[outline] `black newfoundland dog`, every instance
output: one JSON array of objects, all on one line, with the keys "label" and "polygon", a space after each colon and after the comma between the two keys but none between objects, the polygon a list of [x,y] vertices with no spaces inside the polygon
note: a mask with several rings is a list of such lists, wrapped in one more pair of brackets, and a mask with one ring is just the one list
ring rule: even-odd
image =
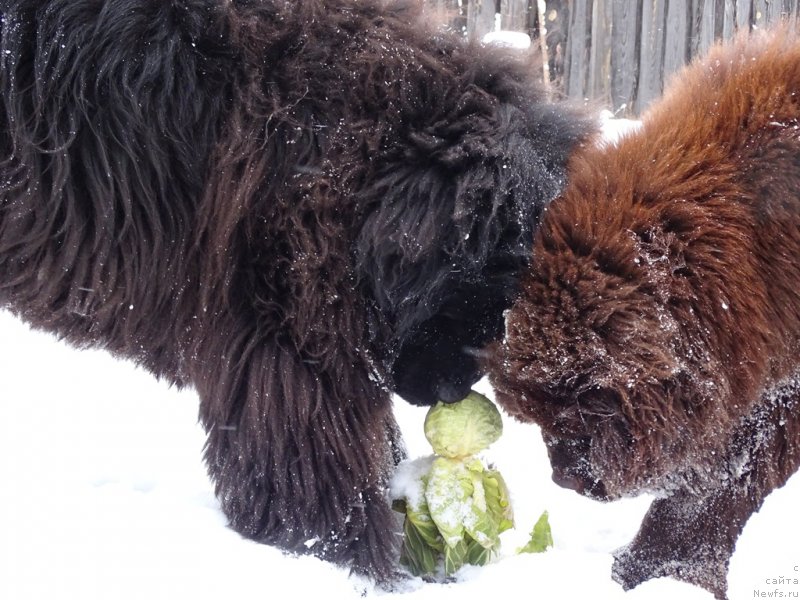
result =
[{"label": "black newfoundland dog", "polygon": [[389,6],[373,0],[7,0],[0,4],[0,306],[80,347],[103,347],[178,385],[194,385],[201,399],[201,420],[208,433],[206,461],[224,512],[241,535],[292,551],[313,553],[384,582],[394,576],[397,525],[385,497],[385,481],[402,450],[391,410],[390,389],[417,403],[460,399],[480,374],[474,351],[502,332],[502,314],[515,290],[515,276],[529,258],[532,230],[543,206],[563,187],[566,157],[593,129],[580,113],[548,102],[526,63],[502,52],[471,46],[422,26],[416,2]]}]

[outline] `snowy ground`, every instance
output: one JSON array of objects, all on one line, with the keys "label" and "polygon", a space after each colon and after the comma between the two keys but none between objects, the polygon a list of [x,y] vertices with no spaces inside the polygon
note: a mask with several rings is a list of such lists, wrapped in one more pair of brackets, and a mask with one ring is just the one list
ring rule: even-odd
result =
[{"label": "snowy ground", "polygon": [[[295,558],[245,540],[227,528],[201,462],[203,434],[196,422],[197,404],[195,393],[170,390],[147,374],[101,353],[75,351],[43,334],[32,332],[6,313],[0,312],[0,596],[6,600],[137,599],[272,598],[277,591],[303,597],[342,599],[387,595],[315,558]],[[631,539],[649,502],[644,498],[602,506],[551,484],[546,454],[536,429],[506,420],[506,434],[491,450],[491,457],[505,476],[512,491],[519,529],[503,540],[508,553],[521,544],[540,511],[549,509],[556,547],[543,555],[507,556],[483,569],[465,569],[454,584],[442,585],[413,582],[406,592],[393,594],[402,600],[463,598],[620,599],[710,599],[709,593],[669,580],[652,581],[626,594],[610,579],[611,551]],[[754,592],[782,591],[787,598],[800,593],[800,586],[767,584],[767,580],[798,576],[800,528],[796,518],[800,497],[800,478],[795,477],[786,488],[774,494],[748,525],[734,557],[730,579],[732,600],[757,597]],[[397,413],[413,457],[430,452],[421,431],[424,412],[397,401]]]}]

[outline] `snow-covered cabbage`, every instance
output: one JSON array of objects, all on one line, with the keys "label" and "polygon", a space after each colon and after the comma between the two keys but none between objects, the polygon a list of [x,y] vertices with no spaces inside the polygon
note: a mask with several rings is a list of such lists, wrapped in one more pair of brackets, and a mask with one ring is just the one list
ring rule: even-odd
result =
[{"label": "snow-covered cabbage", "polygon": [[[474,522],[473,512],[478,509],[473,495],[475,491],[475,483],[470,470],[463,461],[438,456],[433,462],[425,490],[425,496],[430,514],[447,546],[453,547],[462,540],[467,519]],[[482,486],[478,494],[482,500]]]},{"label": "snow-covered cabbage", "polygon": [[464,399],[453,404],[438,403],[430,409],[425,419],[424,428],[426,437],[436,453],[441,456],[452,458],[463,458],[477,453],[485,449],[502,435],[502,421],[500,413],[492,402],[484,396],[473,391]]},{"label": "snow-covered cabbage", "polygon": [[496,470],[486,469],[478,459],[464,460],[436,456],[429,472],[421,477],[418,483],[423,492],[422,500],[400,499],[394,506],[396,510],[405,513],[404,542],[400,562],[415,575],[432,575],[442,570],[445,575],[451,575],[465,564],[486,565],[499,548],[501,533],[513,527],[513,515],[505,482]]},{"label": "snow-covered cabbage", "polygon": [[499,549],[501,533],[513,527],[513,517],[506,485],[498,471],[486,468],[473,454],[484,449],[498,438],[503,429],[500,414],[488,399],[474,392],[464,400],[453,405],[438,405],[429,411],[425,424],[426,434],[438,456],[412,461],[401,467],[393,485],[393,494],[397,499],[393,507],[406,515],[401,563],[415,575],[452,574],[465,564],[485,565]]}]

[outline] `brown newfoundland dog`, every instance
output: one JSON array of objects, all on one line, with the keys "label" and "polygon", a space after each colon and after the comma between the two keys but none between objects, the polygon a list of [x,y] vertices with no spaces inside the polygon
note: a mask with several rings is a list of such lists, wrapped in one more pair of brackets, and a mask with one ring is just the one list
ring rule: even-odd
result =
[{"label": "brown newfoundland dog", "polygon": [[627,589],[653,577],[670,576],[696,584],[724,599],[728,562],[742,528],[770,491],[786,483],[800,462],[800,119],[800,41],[784,32],[743,38],[712,50],[709,56],[680,72],[664,98],[643,116],[643,127],[612,147],[587,149],[569,163],[569,188],[548,208],[535,237],[533,265],[523,282],[522,295],[507,315],[506,341],[494,348],[491,370],[499,402],[515,417],[541,425],[557,483],[596,499],[606,500],[649,491],[658,495],[632,544],[617,553],[613,576]]},{"label": "brown newfoundland dog", "polygon": [[6,0],[0,3],[0,307],[79,346],[103,347],[172,382],[197,388],[207,435],[206,462],[230,525],[246,537],[298,552],[309,552],[382,580],[391,580],[397,566],[398,524],[386,498],[386,480],[402,450],[391,408],[392,389],[416,404],[460,399],[480,375],[475,352],[502,333],[502,315],[516,290],[517,274],[528,261],[532,231],[542,207],[563,188],[567,156],[592,127],[582,115],[548,102],[526,61],[423,27],[415,3],[372,0]]}]

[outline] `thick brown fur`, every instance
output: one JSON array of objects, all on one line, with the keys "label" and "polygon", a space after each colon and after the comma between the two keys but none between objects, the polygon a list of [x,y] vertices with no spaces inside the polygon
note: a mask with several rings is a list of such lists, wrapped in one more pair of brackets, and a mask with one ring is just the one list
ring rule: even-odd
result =
[{"label": "thick brown fur", "polygon": [[651,490],[659,494],[633,543],[618,553],[613,574],[627,589],[651,577],[672,576],[706,587],[719,598],[725,597],[727,564],[743,525],[771,490],[784,484],[800,464],[800,133],[800,40],[785,31],[751,35],[712,49],[709,55],[678,74],[662,100],[644,115],[642,129],[623,138],[617,146],[589,148],[570,161],[568,188],[548,209],[535,237],[533,262],[519,299],[508,313],[506,339],[493,350],[491,371],[499,403],[519,419],[540,424],[558,483],[599,499],[612,499]]},{"label": "thick brown fur", "polygon": [[417,403],[459,399],[480,375],[475,353],[502,332],[502,314],[516,289],[517,275],[529,259],[532,229],[542,208],[563,186],[567,155],[592,129],[584,115],[550,102],[524,59],[474,45],[421,25],[418,3],[369,0],[7,0],[0,3],[0,306],[80,347],[103,347],[178,385],[195,386],[201,401],[200,418],[208,433],[206,461],[224,512],[240,534],[293,551],[310,552],[381,581],[391,581],[397,568],[398,523],[386,500],[385,482],[403,451],[391,409],[391,390]]}]

